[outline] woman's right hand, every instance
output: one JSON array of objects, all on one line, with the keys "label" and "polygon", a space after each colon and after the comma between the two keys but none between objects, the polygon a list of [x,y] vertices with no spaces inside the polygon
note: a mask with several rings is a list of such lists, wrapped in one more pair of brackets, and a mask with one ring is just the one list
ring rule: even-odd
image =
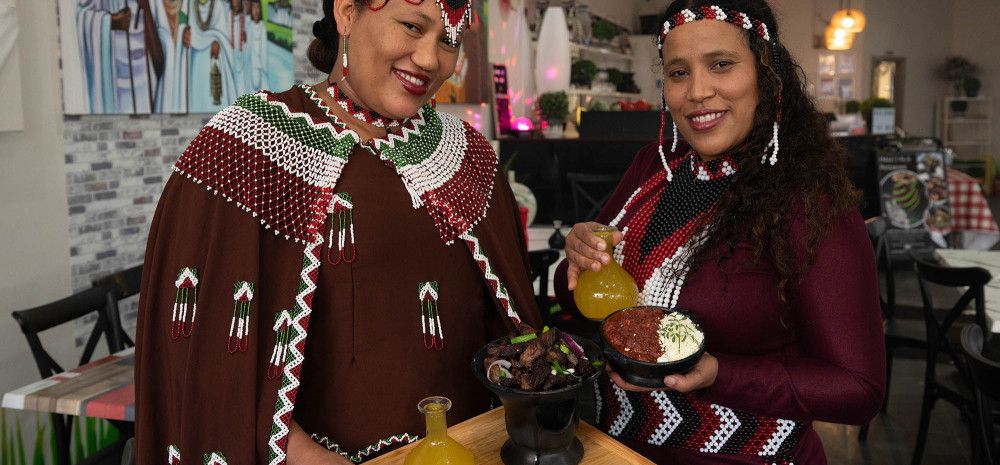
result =
[{"label": "woman's right hand", "polygon": [[[568,290],[574,290],[580,273],[585,270],[599,271],[603,264],[607,264],[611,259],[610,250],[604,250],[606,246],[604,241],[592,232],[605,226],[595,222],[576,223],[572,228],[567,238],[565,248],[568,266],[567,270]],[[612,247],[620,242],[623,238],[623,234],[619,231],[615,231],[612,238]]]}]

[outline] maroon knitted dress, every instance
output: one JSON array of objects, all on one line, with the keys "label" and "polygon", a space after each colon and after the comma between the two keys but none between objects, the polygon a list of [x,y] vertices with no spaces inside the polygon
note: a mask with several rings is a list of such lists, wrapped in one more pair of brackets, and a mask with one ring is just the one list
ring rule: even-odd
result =
[{"label": "maroon knitted dress", "polygon": [[[604,376],[597,385],[597,426],[658,463],[710,464],[756,464],[789,461],[799,464],[826,463],[823,447],[811,424],[813,420],[850,424],[864,424],[874,416],[882,403],[885,380],[884,350],[874,257],[861,216],[854,211],[835,220],[817,247],[813,263],[806,266],[805,241],[807,230],[803,214],[793,215],[789,229],[799,262],[806,269],[804,278],[784,305],[778,296],[775,270],[754,261],[749,243],[736,243],[733,255],[720,267],[716,262],[706,263],[686,275],[676,305],[696,314],[706,335],[707,351],[719,359],[718,376],[713,386],[689,396],[670,391],[645,394],[621,391]],[[654,143],[641,150],[596,221],[606,225],[617,219],[617,226],[649,229],[665,223],[642,218],[643,202],[657,202],[658,196],[633,196],[637,189],[664,172]],[[650,246],[626,246],[615,249],[624,266],[642,286],[650,272],[634,254],[648,254]],[[563,307],[573,308],[572,293],[566,289],[565,262],[556,273],[556,292]],[[690,175],[690,165],[673,160],[674,180]],[[643,237],[632,230],[625,237]],[[676,208],[692,208],[690,203]]]}]

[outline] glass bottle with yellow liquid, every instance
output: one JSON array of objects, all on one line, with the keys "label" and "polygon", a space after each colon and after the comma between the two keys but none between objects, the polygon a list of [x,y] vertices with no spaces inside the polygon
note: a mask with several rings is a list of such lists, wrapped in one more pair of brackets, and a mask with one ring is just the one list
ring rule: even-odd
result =
[{"label": "glass bottle with yellow liquid", "polygon": [[578,278],[576,287],[574,291],[574,302],[582,314],[590,320],[601,321],[609,315],[620,309],[637,305],[639,296],[637,286],[631,275],[614,260],[613,255],[612,238],[617,229],[610,226],[603,226],[593,231],[606,245],[604,251],[613,256],[607,264],[602,264],[600,271],[595,272],[589,269],[583,271]]},{"label": "glass bottle with yellow liquid", "polygon": [[445,397],[436,396],[423,399],[418,404],[418,410],[425,415],[426,423],[426,436],[405,458],[404,465],[474,465],[475,461],[471,453],[462,445],[447,435],[446,412],[451,408],[451,401]]}]

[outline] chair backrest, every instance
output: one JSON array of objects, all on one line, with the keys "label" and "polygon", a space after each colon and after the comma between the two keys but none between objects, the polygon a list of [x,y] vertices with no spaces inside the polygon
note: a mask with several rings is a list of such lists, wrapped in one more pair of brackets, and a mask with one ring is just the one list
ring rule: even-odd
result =
[{"label": "chair backrest", "polygon": [[[985,304],[984,287],[991,279],[991,274],[986,270],[979,267],[953,267],[943,266],[925,261],[915,256],[912,256],[918,277],[918,281],[928,329],[928,342],[933,337],[943,337],[970,303],[974,302],[975,316],[975,323],[982,328],[986,328]],[[943,286],[961,288],[967,288],[951,309],[942,314],[943,318],[938,318],[927,282]]]},{"label": "chair backrest", "polygon": [[[589,221],[596,217],[601,208],[611,195],[624,174],[620,173],[601,174],[570,172],[565,175],[570,185],[574,209],[574,222]],[[586,212],[582,212],[580,198],[587,202]]]},{"label": "chair backrest", "polygon": [[120,326],[114,327],[109,317],[115,305],[115,290],[107,286],[96,286],[60,300],[34,308],[12,312],[12,316],[17,322],[25,335],[42,378],[46,378],[64,370],[44,348],[39,337],[40,333],[86,315],[93,312],[97,312],[97,319],[79,360],[78,365],[84,365],[90,361],[100,337],[104,334],[110,354],[124,349],[120,342],[116,343],[117,338],[109,337],[116,331],[120,332]]},{"label": "chair backrest", "polygon": [[112,339],[116,346],[133,347],[135,344],[122,327],[120,317],[121,313],[120,302],[121,300],[138,294],[141,286],[142,264],[135,266],[95,280],[93,282],[94,287],[103,286],[113,288],[115,294],[113,311],[109,314],[109,320],[112,324],[112,326],[120,329],[119,334],[109,334],[109,338]]},{"label": "chair backrest", "polygon": [[891,319],[895,313],[896,305],[895,277],[890,254],[888,224],[883,217],[874,217],[866,220],[867,233],[872,245],[876,260],[876,269],[884,271],[885,282],[883,287],[880,277],[880,305],[884,318]]},{"label": "chair backrest", "polygon": [[961,333],[961,343],[976,387],[985,395],[995,400],[1000,400],[1000,362],[991,360],[983,355],[984,341],[983,329],[975,325],[967,325]]},{"label": "chair backrest", "polygon": [[536,296],[536,301],[539,306],[539,310],[545,315],[549,307],[548,286],[549,288],[549,268],[559,260],[560,254],[558,250],[554,249],[543,249],[528,252],[530,278],[533,282],[535,279],[539,279],[538,293]]}]

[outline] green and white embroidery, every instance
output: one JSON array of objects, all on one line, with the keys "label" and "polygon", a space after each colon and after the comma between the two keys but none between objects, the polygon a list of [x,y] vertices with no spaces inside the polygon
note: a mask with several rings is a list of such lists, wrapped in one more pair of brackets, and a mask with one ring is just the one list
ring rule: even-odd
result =
[{"label": "green and white embroidery", "polygon": [[220,452],[211,452],[213,453],[204,454],[203,459],[203,465],[228,465],[225,455]]},{"label": "green and white embroidery", "polygon": [[353,454],[343,450],[340,445],[325,437],[320,438],[316,433],[311,435],[312,439],[329,450],[337,453],[354,463],[360,463],[383,450],[394,445],[402,445],[414,443],[420,439],[420,436],[404,433],[380,440],[360,450]]},{"label": "green and white embroidery", "polygon": [[273,328],[275,332],[275,344],[272,353],[267,372],[268,379],[274,379],[280,376],[287,356],[291,318],[291,313],[287,310],[282,310],[276,314]]},{"label": "green and white embroidery", "polygon": [[441,323],[438,304],[439,298],[439,287],[436,281],[429,282],[420,282],[418,289],[418,297],[420,301],[421,309],[421,313],[422,335],[424,347],[429,350],[443,350],[444,344],[443,327]]},{"label": "green and white embroidery", "polygon": [[180,452],[179,448],[175,445],[172,444],[168,446],[168,465],[179,465],[181,459]]},{"label": "green and white embroidery", "polygon": [[[186,267],[180,270],[175,281],[176,292],[172,315],[171,328],[171,338],[176,341],[182,337],[189,337],[192,333],[196,315],[197,307],[197,299],[198,273],[196,268]],[[189,322],[187,319],[189,307],[191,310],[191,317]],[[191,295],[193,290],[193,300]]]},{"label": "green and white embroidery", "polygon": [[227,350],[229,353],[242,352],[247,352],[249,343],[250,321],[250,313],[251,303],[254,296],[254,285],[246,281],[239,281],[234,286],[234,307],[229,336],[227,340]]}]

